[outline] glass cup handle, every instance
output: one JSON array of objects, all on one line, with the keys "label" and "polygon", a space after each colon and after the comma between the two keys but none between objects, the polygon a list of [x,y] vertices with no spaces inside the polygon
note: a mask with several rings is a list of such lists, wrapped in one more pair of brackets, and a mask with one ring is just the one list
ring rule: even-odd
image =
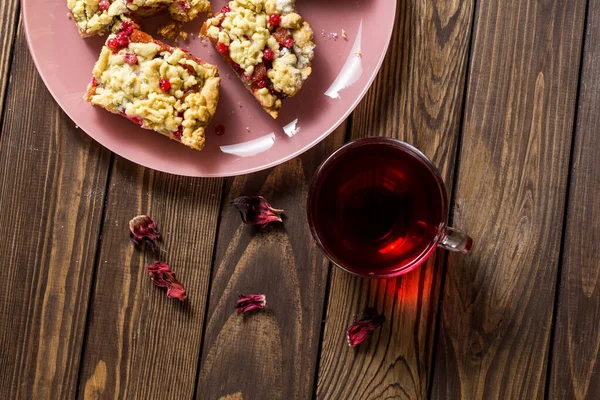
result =
[{"label": "glass cup handle", "polygon": [[445,227],[444,235],[438,245],[440,247],[453,252],[459,252],[465,254],[469,253],[472,247],[473,243],[473,239],[469,236],[455,229],[450,227]]}]

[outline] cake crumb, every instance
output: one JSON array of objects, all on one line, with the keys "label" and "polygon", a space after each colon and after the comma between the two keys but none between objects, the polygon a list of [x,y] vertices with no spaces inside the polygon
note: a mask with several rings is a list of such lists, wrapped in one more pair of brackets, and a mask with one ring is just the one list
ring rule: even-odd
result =
[{"label": "cake crumb", "polygon": [[341,31],[341,35],[343,39],[348,40],[346,32],[343,28]]},{"label": "cake crumb", "polygon": [[183,40],[187,40],[188,38],[188,33],[184,31],[181,31],[180,30],[179,35]]},{"label": "cake crumb", "polygon": [[225,396],[219,398],[219,400],[244,400],[241,392],[236,392],[236,393]]},{"label": "cake crumb", "polygon": [[177,37],[179,29],[178,28],[176,23],[174,22],[170,22],[158,28],[157,33],[160,36],[166,39],[174,41]]},{"label": "cake crumb", "polygon": [[[327,39],[337,41],[337,40],[340,35],[336,32],[332,32],[326,33],[324,29],[321,32],[321,36],[325,39]],[[344,32],[345,34],[345,31],[341,31]]]},{"label": "cake crumb", "polygon": [[359,57],[362,57],[362,54],[360,50],[358,50],[355,52],[353,53],[355,54]]}]

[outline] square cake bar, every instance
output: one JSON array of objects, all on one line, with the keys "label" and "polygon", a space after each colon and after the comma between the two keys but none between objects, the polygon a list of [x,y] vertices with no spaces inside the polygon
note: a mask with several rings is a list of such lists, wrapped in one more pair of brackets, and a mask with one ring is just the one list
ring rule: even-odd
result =
[{"label": "square cake bar", "polygon": [[205,129],[215,114],[219,97],[220,78],[216,67],[193,56],[183,49],[172,47],[154,39],[149,35],[139,30],[130,22],[126,21],[121,25],[118,33],[110,35],[93,70],[92,80],[88,87],[85,99],[92,104],[125,117],[144,128],[158,132],[197,150],[201,150],[205,142]]}]

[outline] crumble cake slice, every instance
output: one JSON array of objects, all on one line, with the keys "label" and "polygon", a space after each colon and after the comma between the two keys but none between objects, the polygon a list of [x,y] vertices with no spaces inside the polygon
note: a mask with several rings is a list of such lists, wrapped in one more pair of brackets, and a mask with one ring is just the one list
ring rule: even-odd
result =
[{"label": "crumble cake slice", "polygon": [[200,13],[211,11],[209,0],[67,0],[67,5],[82,37],[87,37],[109,33],[112,26],[118,21],[128,17],[137,18],[143,18],[167,10],[174,20],[188,22],[192,20]]},{"label": "crumble cake slice", "polygon": [[296,95],[312,71],[311,64],[314,54],[313,32],[309,24],[296,12],[293,0],[232,0],[211,18],[204,23],[201,33],[208,38],[240,77],[246,87],[250,90],[266,112],[270,114],[273,118],[277,118],[284,99]]},{"label": "crumble cake slice", "polygon": [[200,151],[205,144],[205,128],[210,122],[216,111],[219,95],[220,78],[216,67],[193,56],[183,49],[172,47],[154,39],[149,35],[135,28],[131,22],[127,21],[121,25],[119,33],[110,35],[93,70],[93,76],[84,99],[90,103],[127,118],[143,128],[153,130]]}]

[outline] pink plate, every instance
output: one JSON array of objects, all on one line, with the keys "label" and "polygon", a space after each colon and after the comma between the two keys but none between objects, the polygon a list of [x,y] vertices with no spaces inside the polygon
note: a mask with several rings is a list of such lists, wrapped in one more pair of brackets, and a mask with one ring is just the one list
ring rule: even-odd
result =
[{"label": "pink plate", "polygon": [[[222,78],[220,103],[213,124],[207,131],[206,148],[200,152],[192,150],[155,132],[144,130],[123,118],[87,104],[82,98],[91,77],[91,72],[104,40],[100,38],[82,39],[67,14],[66,0],[21,0],[25,30],[30,49],[39,72],[47,87],[61,107],[81,129],[110,150],[136,163],[158,170],[185,176],[220,177],[250,173],[277,165],[302,153],[322,140],[338,126],[356,106],[372,82],[384,58],[393,30],[396,0],[296,0],[299,11],[313,28],[317,45],[312,75],[298,95],[286,101],[277,121],[266,114],[212,47],[196,37],[205,15],[183,28],[194,35],[176,44],[199,57],[218,66]],[[158,17],[146,21],[144,29],[158,39],[156,29],[166,17]],[[226,130],[224,135],[216,136],[213,126],[223,124]],[[226,4],[226,0],[212,0],[215,10]],[[343,30],[347,39],[342,38]]]}]

